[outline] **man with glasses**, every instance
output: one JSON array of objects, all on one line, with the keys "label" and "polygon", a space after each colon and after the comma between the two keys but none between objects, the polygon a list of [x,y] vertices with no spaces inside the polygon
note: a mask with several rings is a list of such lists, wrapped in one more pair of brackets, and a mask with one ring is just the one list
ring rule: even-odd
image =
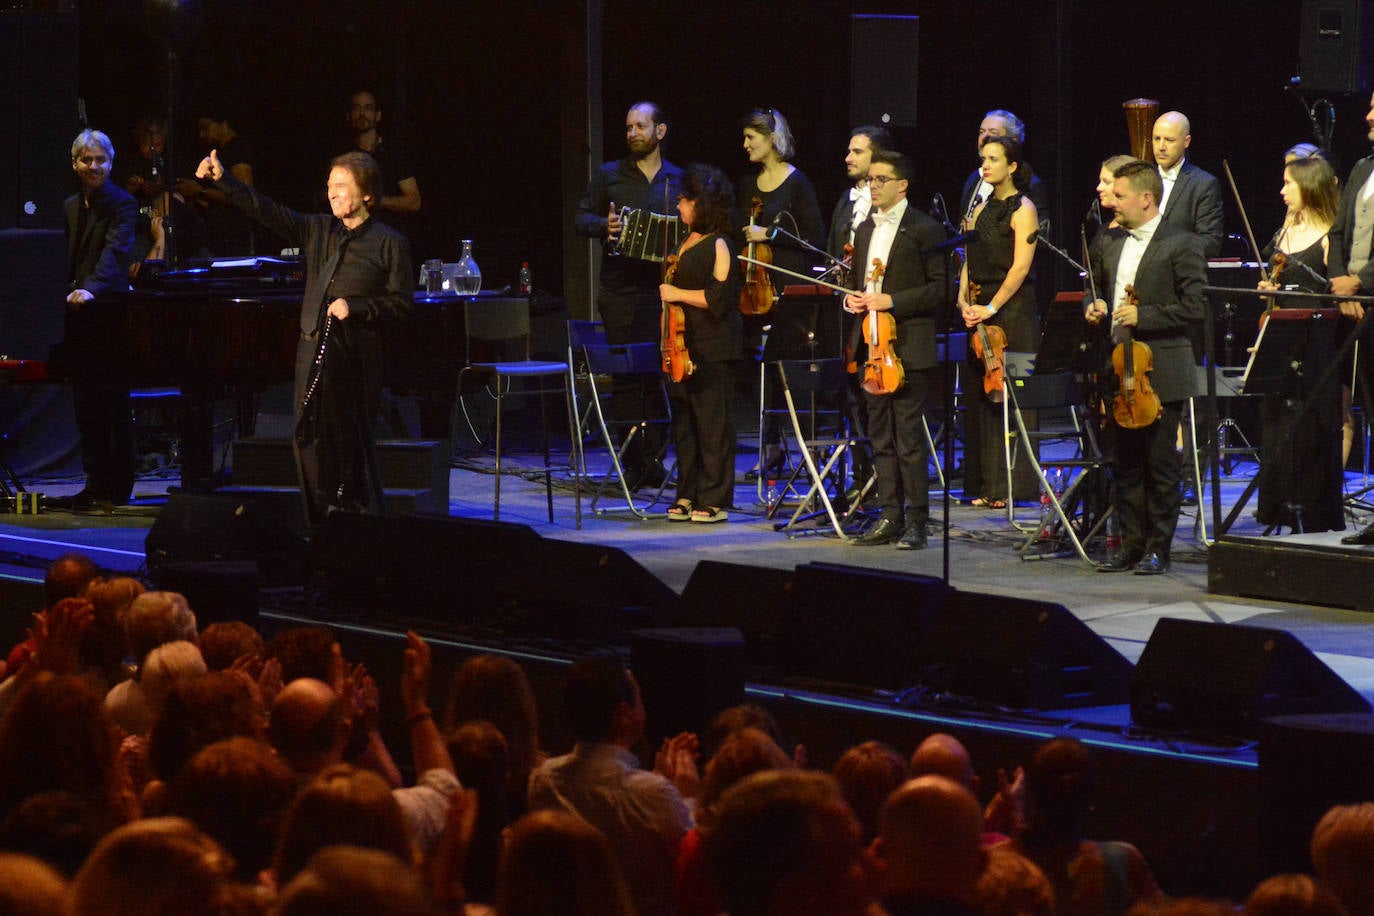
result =
[{"label": "man with glasses", "polygon": [[[573,222],[577,234],[604,241],[596,303],[609,344],[622,344],[659,341],[661,262],[620,254],[617,246],[623,226],[619,213],[623,208],[673,216],[682,185],[682,170],[662,157],[661,147],[669,128],[664,114],[656,104],[644,100],[629,108],[625,122],[628,156],[601,165],[593,175]],[[648,381],[637,376],[613,376],[610,418],[620,424],[665,416],[657,380]],[[667,474],[657,457],[663,440],[661,433],[637,437],[637,446],[624,455],[624,469],[628,486],[660,486]],[[655,250],[654,256],[661,258],[664,252]]]},{"label": "man with glasses", "polygon": [[[870,313],[890,312],[896,323],[896,355],[901,361],[906,381],[894,394],[865,394],[881,515],[877,525],[854,542],[865,547],[896,543],[898,549],[923,549],[927,544],[928,498],[928,452],[921,422],[930,388],[930,370],[937,365],[934,317],[944,305],[946,270],[944,253],[923,254],[946,240],[944,229],[926,214],[909,205],[907,197],[912,168],[909,158],[892,150],[873,153],[868,178],[872,204],[871,216],[855,231],[853,285],[859,290],[846,296],[844,308],[862,319]],[[875,260],[885,266],[881,278],[873,277]]]}]

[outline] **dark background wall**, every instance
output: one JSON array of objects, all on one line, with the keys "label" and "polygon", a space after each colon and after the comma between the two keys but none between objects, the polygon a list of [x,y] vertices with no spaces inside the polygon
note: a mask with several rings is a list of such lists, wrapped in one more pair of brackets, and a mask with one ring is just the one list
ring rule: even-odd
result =
[{"label": "dark background wall", "polygon": [[[1128,145],[1121,101],[1147,95],[1192,117],[1194,161],[1215,173],[1228,158],[1262,244],[1280,220],[1281,152],[1312,136],[1303,107],[1283,88],[1297,69],[1300,3],[1290,0],[1172,0],[1109,4],[1084,0],[905,0],[802,0],[748,3],[604,0],[604,144],[607,158],[623,151],[622,117],[627,105],[643,97],[658,100],[673,118],[668,155],[679,162],[712,161],[737,178],[748,166],[739,145],[738,117],[754,105],[772,106],[790,117],[799,144],[795,164],[813,178],[827,212],[843,188],[842,156],[848,133],[851,60],[848,17],[854,12],[920,15],[919,63],[891,77],[918,84],[918,127],[898,130],[898,140],[919,166],[911,197],[924,208],[937,190],[952,200],[974,163],[974,138],[984,110],[1009,107],[1029,123],[1031,162],[1052,184],[1056,241],[1074,247],[1072,227],[1091,201],[1098,162]],[[384,100],[384,127],[402,128],[411,141],[426,207],[416,255],[455,255],[459,238],[472,237],[487,276],[513,277],[519,258],[531,260],[539,286],[557,292],[562,272],[559,139],[561,29],[584,16],[582,4],[515,0],[500,3],[352,0],[204,0],[204,27],[183,54],[186,127],[200,101],[226,100],[255,156],[259,185],[284,201],[309,206],[323,180],[327,154],[343,139],[341,110],[355,86],[378,86]],[[165,56],[145,28],[140,0],[85,0],[80,5],[80,88],[92,122],[125,146],[137,115],[163,107]],[[1336,149],[1340,173],[1363,152],[1365,98],[1335,98],[1339,116]],[[1240,232],[1240,222],[1228,198],[1228,230]]]}]

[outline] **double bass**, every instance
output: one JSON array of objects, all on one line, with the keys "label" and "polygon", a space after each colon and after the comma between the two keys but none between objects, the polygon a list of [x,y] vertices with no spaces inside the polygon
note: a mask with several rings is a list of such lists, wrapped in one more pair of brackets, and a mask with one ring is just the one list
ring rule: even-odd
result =
[{"label": "double bass", "polygon": [[[1125,429],[1142,429],[1159,420],[1162,415],[1162,404],[1149,379],[1149,374],[1153,369],[1151,349],[1145,343],[1135,340],[1129,326],[1120,325],[1124,338],[1112,352],[1112,365],[1120,383],[1113,407],[1113,416],[1118,425]],[[1138,307],[1139,301],[1135,288],[1128,284],[1125,288],[1125,304]]]},{"label": "double bass", "polygon": [[[662,301],[661,328],[661,347],[662,371],[674,382],[681,382],[696,370],[685,342],[685,311],[680,304]],[[679,254],[667,255],[664,282],[670,284],[674,281]]]}]

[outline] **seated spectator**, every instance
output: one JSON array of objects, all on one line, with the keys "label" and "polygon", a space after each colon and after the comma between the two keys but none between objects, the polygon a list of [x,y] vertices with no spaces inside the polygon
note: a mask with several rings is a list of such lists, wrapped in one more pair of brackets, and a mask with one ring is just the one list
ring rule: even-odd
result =
[{"label": "seated spectator", "polygon": [[[183,595],[174,592],[158,591],[141,594],[130,603],[125,620],[125,633],[130,653],[140,673],[149,653],[160,646],[175,641],[197,642],[196,618]],[[112,722],[127,735],[146,735],[152,724],[152,715],[148,707],[139,675],[113,686],[105,697],[105,709]]]},{"label": "seated spectator", "polygon": [[982,813],[977,800],[968,789],[942,776],[921,776],[902,785],[886,802],[881,809],[879,835],[873,844],[883,905],[891,916],[931,912],[950,914],[975,913],[976,886],[986,864],[988,854],[982,844]]},{"label": "seated spectator", "polygon": [[89,584],[100,576],[100,570],[90,558],[77,552],[69,552],[61,555],[50,564],[45,574],[44,583],[44,607],[48,609],[64,598],[73,598],[82,596]]},{"label": "seated spectator", "polygon": [[1243,911],[1246,916],[1347,916],[1348,911],[1334,892],[1313,880],[1310,876],[1302,874],[1282,874],[1270,877],[1257,885],[1246,902]]},{"label": "seated spectator", "polygon": [[43,861],[22,854],[3,852],[0,856],[0,913],[4,916],[66,916],[68,887],[65,879],[55,870]]},{"label": "seated spectator", "polygon": [[775,770],[753,774],[725,791],[715,806],[709,823],[702,827],[706,865],[726,910],[733,916],[813,916],[858,916],[869,912],[874,899],[866,871],[858,823],[830,775],[796,770]]},{"label": "seated spectator", "polygon": [[248,737],[234,737],[208,745],[189,759],[168,787],[165,804],[167,814],[186,818],[219,843],[237,862],[237,879],[246,883],[255,882],[262,871],[268,868],[290,804],[297,789],[296,777],[265,743]]},{"label": "seated spectator", "polygon": [[1168,898],[1162,897],[1138,902],[1127,911],[1127,916],[1233,916],[1238,911],[1230,901],[1199,897]]},{"label": "seated spectator", "polygon": [[764,732],[780,747],[787,749],[780,729],[773,715],[765,707],[755,704],[746,703],[724,709],[714,717],[703,741],[702,750],[708,760],[712,758],[725,739],[730,735],[744,728],[752,727]]},{"label": "seated spectator", "polygon": [[[430,852],[444,828],[449,799],[459,787],[450,757],[436,727],[427,701],[431,666],[429,646],[413,632],[408,634],[400,685],[404,718],[410,732],[413,764],[418,777],[414,786],[393,789],[409,830],[422,854]],[[302,781],[329,766],[342,761],[355,712],[328,684],[308,677],[287,683],[273,703],[268,733],[271,744]]]},{"label": "seated spectator", "polygon": [[346,668],[341,648],[331,631],[324,627],[298,627],[280,631],[267,645],[265,651],[266,657],[278,660],[281,666],[281,679],[284,684],[303,678],[315,678],[340,691]]},{"label": "seated spectator", "polygon": [[265,653],[265,645],[262,637],[254,628],[243,622],[235,620],[218,622],[210,625],[200,634],[199,646],[208,668],[212,671],[227,670],[244,656],[262,657]]},{"label": "seated spectator", "polygon": [[987,864],[976,885],[976,909],[984,916],[1055,916],[1054,893],[1049,880],[1035,864],[1004,844],[988,849]]},{"label": "seated spectator", "polygon": [[1374,803],[1335,806],[1326,812],[1314,828],[1310,843],[1311,857],[1318,879],[1331,889],[1353,916],[1367,916],[1374,913]]},{"label": "seated spectator", "polygon": [[93,806],[98,816],[113,824],[120,824],[137,817],[137,802],[118,758],[116,741],[103,713],[99,691],[85,678],[70,675],[58,676],[45,672],[36,675],[20,690],[8,715],[0,723],[0,820],[16,810],[26,798],[47,790],[65,790]]},{"label": "seated spectator", "polygon": [[306,865],[282,891],[271,911],[275,916],[331,916],[348,913],[384,913],[390,916],[428,916],[432,912],[428,895],[419,875],[411,865],[385,851],[349,845],[335,845],[320,850],[312,855]]},{"label": "seated spectator", "polygon": [[503,916],[546,916],[555,912],[566,916],[633,916],[637,912],[631,902],[629,890],[606,837],[579,817],[557,810],[540,810],[526,815],[513,825],[502,861],[498,885],[497,912]]},{"label": "seated spectator", "polygon": [[[148,654],[141,673],[140,686],[144,706],[149,714],[149,728],[153,727],[161,717],[168,695],[177,684],[206,674],[206,667],[197,647],[190,642],[177,641],[164,644]],[[148,743],[146,734],[131,734],[124,738],[121,747],[121,756],[135,792],[140,796],[152,777],[148,763]]]},{"label": "seated spectator", "polygon": [[[697,815],[697,825],[709,823],[716,804],[726,790],[749,775],[767,770],[793,768],[793,762],[769,735],[757,728],[745,727],[727,735],[705,768]],[[695,826],[684,836],[675,865],[675,895],[678,905],[678,916],[714,916],[721,911],[720,901],[707,873],[700,828]]]},{"label": "seated spectator", "polygon": [[273,886],[283,888],[295,878],[315,852],[328,846],[346,844],[385,851],[412,865],[416,863],[416,851],[391,788],[375,773],[345,764],[336,764],[321,772],[299,792],[288,811],[271,870]]},{"label": "seated spectator", "polygon": [[832,769],[832,774],[840,785],[841,791],[861,824],[863,841],[867,845],[877,836],[879,811],[889,795],[909,779],[908,762],[891,746],[879,741],[868,741],[847,750]]},{"label": "seated spectator", "polygon": [[1038,865],[1055,887],[1056,911],[1063,916],[1082,914],[1122,914],[1135,902],[1163,896],[1147,863],[1134,846],[1123,842],[1095,842],[1081,838],[1083,823],[1090,810],[1096,786],[1096,772],[1086,747],[1075,739],[1056,738],[1037,748],[1025,772],[1026,826],[1014,843],[1014,848]]},{"label": "seated spectator", "polygon": [[511,659],[492,655],[478,655],[467,660],[454,678],[445,715],[445,732],[451,732],[466,722],[484,720],[495,726],[505,738],[507,751],[511,817],[517,817],[528,808],[527,797],[530,773],[548,757],[540,748],[538,711],[533,691],[523,669]]},{"label": "seated spectator", "polygon": [[[621,868],[640,916],[671,913],[674,864],[680,843],[690,824],[690,815],[679,788],[662,773],[643,771],[630,749],[644,738],[645,715],[638,685],[618,658],[595,655],[576,662],[569,672],[565,687],[565,708],[576,743],[572,753],[546,761],[531,776],[529,802],[532,810],[555,808],[578,816],[605,834]],[[675,758],[686,752],[686,742],[675,739]],[[694,764],[688,759],[685,764],[695,776]]]},{"label": "seated spectator", "polygon": [[[962,743],[952,736],[944,733],[936,733],[927,737],[917,748],[910,760],[911,777],[937,774],[968,788],[977,798],[981,782],[974,770],[969,753]],[[998,792],[984,809],[984,845],[990,847],[1005,842],[1021,830],[1023,817],[1024,773],[1019,767],[1010,783],[1000,769],[998,774],[1001,785]]]},{"label": "seated spectator", "polygon": [[71,908],[72,916],[182,916],[186,914],[227,912],[243,892],[232,883],[233,861],[217,844],[187,821],[179,818],[151,818],[124,825],[104,838],[78,873],[72,885]]},{"label": "seated spectator", "polygon": [[0,850],[24,854],[39,859],[55,869],[67,880],[72,879],[100,839],[117,825],[109,820],[108,813],[70,792],[59,790],[50,790],[29,795],[0,825]]},{"label": "seated spectator", "polygon": [[489,903],[494,901],[502,833],[510,824],[509,810],[507,744],[501,732],[490,722],[475,720],[465,723],[446,740],[460,785],[477,793],[478,805],[473,834],[469,841],[462,881],[467,900]]},{"label": "seated spectator", "polygon": [[152,779],[143,795],[145,813],[152,813],[161,800],[167,784],[176,777],[183,765],[200,749],[221,740],[240,736],[266,741],[267,714],[255,684],[239,672],[216,671],[178,683],[170,691],[148,738],[146,763]]},{"label": "seated spectator", "polygon": [[93,607],[93,623],[82,642],[80,660],[82,668],[96,677],[106,690],[130,677],[133,671],[125,662],[129,653],[125,632],[125,622],[128,610],[134,599],[145,592],[143,585],[131,576],[92,580],[83,594]]}]

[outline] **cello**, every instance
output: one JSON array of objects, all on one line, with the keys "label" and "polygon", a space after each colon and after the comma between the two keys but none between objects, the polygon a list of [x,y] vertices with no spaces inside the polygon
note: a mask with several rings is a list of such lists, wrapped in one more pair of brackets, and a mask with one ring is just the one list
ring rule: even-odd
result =
[{"label": "cello", "polygon": [[[1135,340],[1129,326],[1118,325],[1125,338],[1114,349],[1112,356],[1113,369],[1121,382],[1113,406],[1113,416],[1117,424],[1124,429],[1142,429],[1156,422],[1162,415],[1162,405],[1148,378],[1152,368],[1152,352],[1146,343]],[[1134,287],[1128,284],[1125,288],[1125,304],[1138,307],[1139,299]]]},{"label": "cello", "polygon": [[[978,322],[972,341],[972,348],[976,357],[982,361],[984,367],[983,388],[990,401],[994,403],[1001,403],[1004,396],[1004,383],[1005,369],[1004,356],[1007,345],[1005,331],[999,326]],[[980,284],[969,280],[969,303],[976,305],[982,291]]]},{"label": "cello", "polygon": [[[746,271],[744,284],[741,290],[739,305],[741,313],[747,316],[761,316],[771,311],[774,303],[774,288],[766,264],[771,264],[773,260],[772,247],[766,243],[750,241],[747,245],[748,258],[761,263],[750,265]],[[749,228],[757,228],[757,219],[762,209],[763,203],[759,197],[754,197],[751,202]]]},{"label": "cello", "polygon": [[[696,370],[685,342],[685,312],[682,305],[664,300],[662,304],[661,325],[661,345],[662,371],[674,382],[681,382]],[[670,284],[674,281],[679,254],[667,255],[664,282]]]},{"label": "cello", "polygon": [[[861,386],[868,394],[885,395],[893,394],[901,388],[905,379],[902,362],[895,352],[896,336],[896,322],[890,310],[884,311],[870,310],[865,313],[861,326],[868,349]],[[866,285],[867,293],[881,293],[882,278],[885,272],[885,266],[880,259],[874,257]]]}]

